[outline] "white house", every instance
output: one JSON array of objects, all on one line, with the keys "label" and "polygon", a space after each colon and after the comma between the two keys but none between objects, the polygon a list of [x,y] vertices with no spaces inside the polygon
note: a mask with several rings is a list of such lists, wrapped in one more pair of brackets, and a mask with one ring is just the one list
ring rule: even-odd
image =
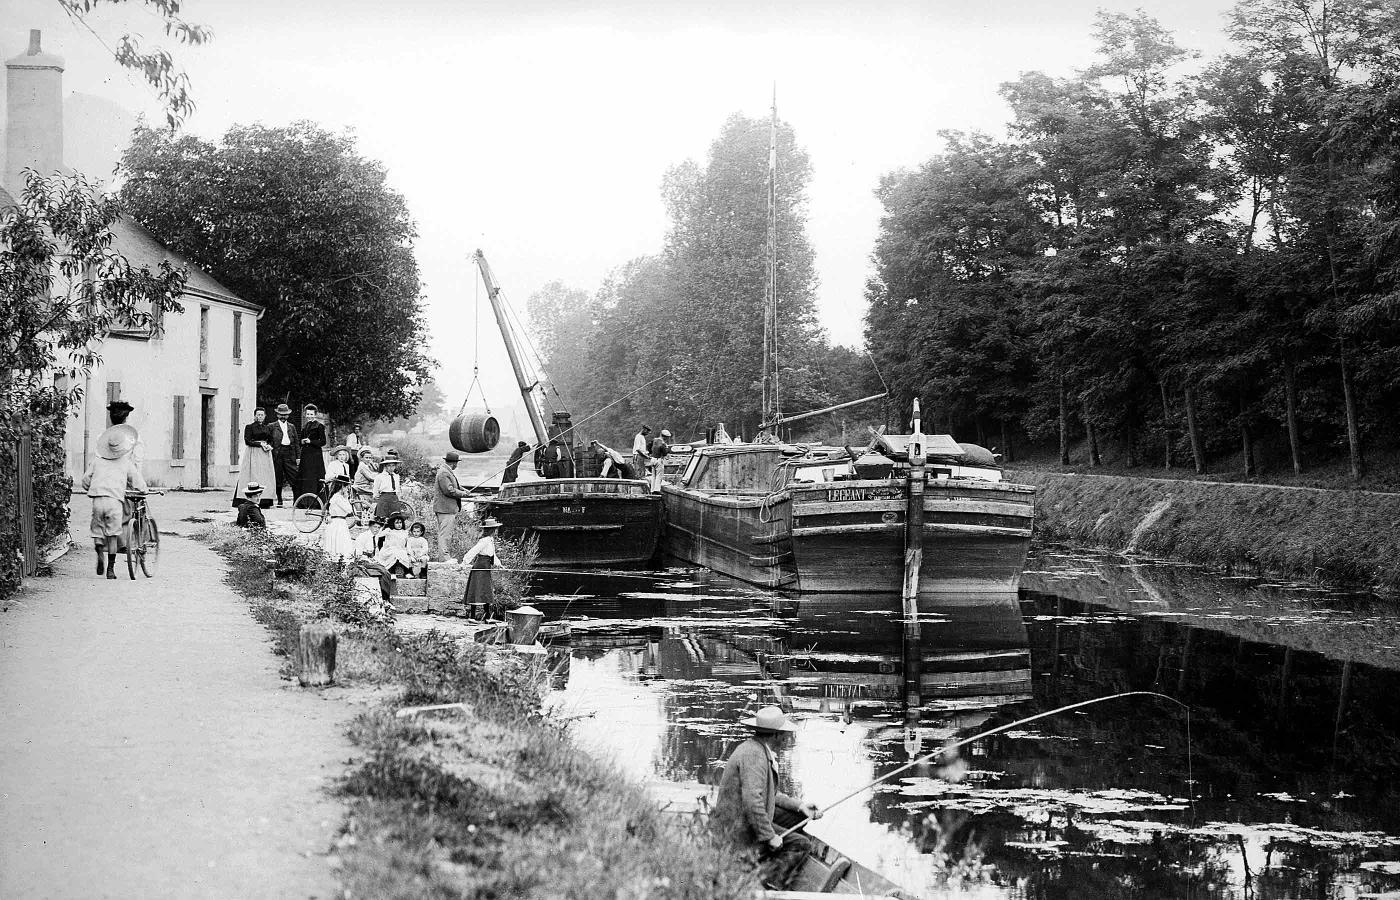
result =
[{"label": "white house", "polygon": [[[184,312],[166,315],[161,335],[135,331],[110,335],[100,350],[103,360],[89,375],[66,437],[69,474],[80,476],[107,421],[105,407],[110,400],[121,399],[136,407],[129,420],[142,434],[144,476],[154,487],[233,487],[240,466],[242,426],[251,420],[257,397],[257,327],[262,307],[241,299],[196,266],[166,248],[134,220],[123,218],[114,228],[114,247],[135,266],[157,266],[162,260],[188,270],[188,283],[180,300]],[[31,31],[27,52],[7,61],[4,181],[0,183],[0,204],[11,203],[23,185],[20,173],[27,167],[44,174],[63,171],[63,60],[41,50],[39,31]]]}]

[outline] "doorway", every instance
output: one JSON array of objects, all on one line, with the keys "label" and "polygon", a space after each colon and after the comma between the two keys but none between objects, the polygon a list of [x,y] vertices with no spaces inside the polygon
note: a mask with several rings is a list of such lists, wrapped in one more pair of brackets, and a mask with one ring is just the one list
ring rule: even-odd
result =
[{"label": "doorway", "polygon": [[200,427],[201,431],[200,486],[205,489],[212,486],[212,468],[214,461],[214,437],[215,433],[214,410],[214,395],[207,393],[201,393],[201,406]]}]

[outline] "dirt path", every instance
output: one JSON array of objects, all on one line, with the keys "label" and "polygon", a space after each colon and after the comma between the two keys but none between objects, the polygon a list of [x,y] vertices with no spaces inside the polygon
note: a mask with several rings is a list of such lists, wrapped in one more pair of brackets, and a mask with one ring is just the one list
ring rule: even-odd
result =
[{"label": "dirt path", "polygon": [[[330,898],[336,885],[326,855],[344,811],[325,791],[352,751],[343,733],[352,709],[280,680],[266,630],[252,620],[245,602],[223,585],[224,563],[213,552],[188,538],[166,535],[158,578],[147,580],[105,580],[95,575],[93,553],[83,536],[87,517],[83,498],[75,498],[73,524],[79,547],[58,562],[54,579],[34,579],[8,611],[0,614],[0,898]],[[217,503],[223,495],[172,494],[155,501],[162,530]]]}]

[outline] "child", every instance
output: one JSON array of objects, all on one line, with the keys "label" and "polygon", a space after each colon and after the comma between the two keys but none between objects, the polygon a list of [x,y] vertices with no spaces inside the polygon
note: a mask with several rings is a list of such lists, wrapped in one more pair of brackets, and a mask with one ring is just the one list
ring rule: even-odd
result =
[{"label": "child", "polygon": [[380,537],[384,524],[382,520],[372,519],[368,528],[357,537],[354,544],[355,554],[351,569],[354,575],[378,577],[382,598],[386,604],[390,602],[392,591],[392,577],[388,571],[376,561],[376,555],[381,541]]},{"label": "child", "polygon": [[409,536],[407,542],[407,549],[409,556],[409,578],[426,577],[426,568],[429,558],[429,546],[426,536],[425,526],[420,522],[414,522],[409,529]]},{"label": "child", "polygon": [[411,559],[408,549],[408,533],[405,528],[406,520],[402,515],[391,517],[389,529],[381,534],[379,551],[375,559],[393,575],[403,575],[408,573],[411,563]]},{"label": "child", "polygon": [[355,558],[356,550],[350,535],[349,521],[355,515],[347,492],[350,484],[349,475],[342,473],[338,473],[325,480],[327,489],[330,493],[328,508],[328,519],[323,537],[323,548],[328,556],[336,560],[349,560]]},{"label": "child", "polygon": [[486,619],[494,600],[492,573],[493,568],[502,567],[497,555],[495,536],[500,524],[494,517],[488,517],[481,525],[482,538],[463,557],[462,564],[471,570],[463,598],[469,617]]},{"label": "child", "polygon": [[235,524],[239,527],[251,529],[266,529],[266,521],[260,507],[260,497],[263,491],[261,484],[257,482],[249,482],[244,489],[245,498],[240,501],[239,508]]}]

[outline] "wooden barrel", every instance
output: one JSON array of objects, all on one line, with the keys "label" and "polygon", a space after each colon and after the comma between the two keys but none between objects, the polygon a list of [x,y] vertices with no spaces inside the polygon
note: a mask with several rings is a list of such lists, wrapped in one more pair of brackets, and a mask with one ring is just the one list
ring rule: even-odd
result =
[{"label": "wooden barrel", "polygon": [[452,446],[459,451],[470,453],[480,453],[489,451],[496,447],[500,435],[498,421],[486,411],[467,411],[453,420],[449,428],[449,439]]}]

